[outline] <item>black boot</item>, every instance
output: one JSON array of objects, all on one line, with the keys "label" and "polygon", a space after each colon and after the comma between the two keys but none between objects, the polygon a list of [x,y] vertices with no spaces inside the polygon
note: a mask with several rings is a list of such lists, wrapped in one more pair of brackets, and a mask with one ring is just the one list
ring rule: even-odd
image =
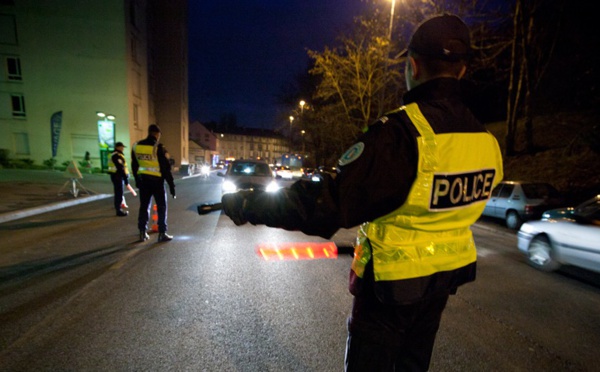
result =
[{"label": "black boot", "polygon": [[117,216],[127,216],[128,214],[128,212],[126,211],[121,210],[117,210],[116,215]]},{"label": "black boot", "polygon": [[166,233],[159,233],[158,240],[158,242],[164,242],[171,241],[173,238],[173,236],[169,235],[165,232]]},{"label": "black boot", "polygon": [[145,241],[149,239],[149,237],[148,233],[144,230],[140,230],[139,235],[139,241],[141,242]]}]

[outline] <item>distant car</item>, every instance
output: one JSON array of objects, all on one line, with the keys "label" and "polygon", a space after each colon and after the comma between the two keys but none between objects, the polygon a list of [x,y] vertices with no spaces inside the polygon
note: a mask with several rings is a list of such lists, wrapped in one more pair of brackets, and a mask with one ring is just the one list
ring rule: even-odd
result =
[{"label": "distant car", "polygon": [[302,177],[310,179],[313,175],[316,169],[308,167],[307,168],[303,168],[303,173]]},{"label": "distant car", "polygon": [[581,211],[587,209],[588,206],[593,205],[600,202],[600,195],[596,195],[596,196],[592,198],[587,200],[575,207],[569,207],[553,209],[545,211],[542,215],[541,219],[543,220],[555,218],[572,218],[573,214],[577,211]]},{"label": "distant car", "polygon": [[518,233],[518,248],[527,258],[529,264],[542,271],[555,271],[562,265],[571,265],[600,273],[600,197],[591,202],[582,207],[575,208],[568,218],[551,218],[543,220],[526,222],[521,227]]},{"label": "distant car", "polygon": [[289,166],[280,166],[275,169],[275,174],[277,178],[279,178],[288,179],[288,180],[293,178],[293,175],[291,170]]},{"label": "distant car", "polygon": [[511,181],[503,181],[494,188],[482,214],[483,216],[499,218],[504,220],[508,228],[517,230],[524,221],[532,220],[541,218],[543,212],[547,210],[563,206],[563,201],[559,192],[549,183],[535,182]]},{"label": "distant car", "polygon": [[234,192],[240,190],[251,190],[271,192],[275,192],[280,188],[274,177],[271,169],[266,162],[258,160],[235,160],[229,164],[228,168],[225,174],[221,172],[216,174],[224,177],[224,181],[222,185],[222,194]]}]

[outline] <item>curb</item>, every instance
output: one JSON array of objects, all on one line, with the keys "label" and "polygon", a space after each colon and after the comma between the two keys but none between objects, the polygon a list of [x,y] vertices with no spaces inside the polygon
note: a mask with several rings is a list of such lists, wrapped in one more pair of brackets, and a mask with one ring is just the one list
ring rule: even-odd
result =
[{"label": "curb", "polygon": [[17,211],[0,214],[0,223],[3,223],[47,212],[72,206],[97,200],[104,199],[112,196],[112,194],[99,194],[97,195],[89,196],[76,199],[68,201],[63,201],[50,204],[44,206],[38,207],[29,208]]}]

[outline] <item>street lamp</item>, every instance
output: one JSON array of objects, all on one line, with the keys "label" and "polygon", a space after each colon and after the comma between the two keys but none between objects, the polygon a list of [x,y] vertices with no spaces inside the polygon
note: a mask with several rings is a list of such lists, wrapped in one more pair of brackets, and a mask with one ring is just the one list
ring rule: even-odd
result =
[{"label": "street lamp", "polygon": [[[390,20],[388,34],[388,48],[384,57],[385,61],[384,75],[387,74],[388,68],[388,62],[389,52],[391,48],[392,32],[393,28],[393,24],[395,5],[396,0],[391,0]],[[383,113],[383,102],[385,98],[385,75],[382,79],[381,96],[380,94],[379,109],[378,116],[381,116]]]},{"label": "street lamp", "polygon": [[289,148],[291,154],[292,151],[292,124],[294,120],[294,118],[293,116],[289,116],[290,126],[290,144]]},{"label": "street lamp", "polygon": [[303,100],[302,99],[299,103],[301,110],[301,114],[302,116],[304,105],[305,107],[306,102]]}]

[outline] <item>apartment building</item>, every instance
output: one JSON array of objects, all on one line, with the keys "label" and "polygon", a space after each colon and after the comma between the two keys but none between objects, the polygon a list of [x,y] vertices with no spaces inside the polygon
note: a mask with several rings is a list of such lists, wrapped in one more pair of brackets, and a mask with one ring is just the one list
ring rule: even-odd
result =
[{"label": "apartment building", "polygon": [[15,159],[30,159],[41,165],[45,160],[54,158],[58,164],[72,160],[80,160],[89,152],[94,167],[104,167],[107,154],[118,140],[130,148],[133,143],[146,137],[148,124],[157,123],[163,131],[161,142],[165,143],[176,164],[188,163],[187,20],[187,2],[183,0],[105,0],[99,1],[81,0],[0,0],[0,62],[2,69],[0,76],[0,149],[8,150],[9,157]]}]

